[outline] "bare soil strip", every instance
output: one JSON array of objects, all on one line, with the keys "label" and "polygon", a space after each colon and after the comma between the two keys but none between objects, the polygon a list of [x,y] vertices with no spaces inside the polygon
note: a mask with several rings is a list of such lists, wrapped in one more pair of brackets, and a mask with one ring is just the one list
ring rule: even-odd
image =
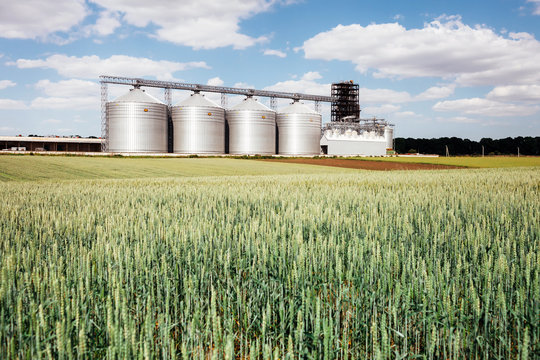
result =
[{"label": "bare soil strip", "polygon": [[338,167],[358,169],[387,171],[388,170],[426,170],[449,169],[464,169],[464,167],[434,164],[414,163],[403,163],[383,161],[360,160],[350,159],[322,158],[323,159],[307,158],[276,158],[274,159],[262,159],[262,161],[267,161],[291,163],[305,164]]}]

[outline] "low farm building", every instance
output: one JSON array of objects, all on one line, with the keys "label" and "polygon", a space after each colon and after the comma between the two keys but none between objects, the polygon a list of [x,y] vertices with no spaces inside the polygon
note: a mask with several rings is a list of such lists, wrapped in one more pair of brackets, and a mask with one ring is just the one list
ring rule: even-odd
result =
[{"label": "low farm building", "polygon": [[38,152],[42,151],[63,152],[101,152],[101,146],[102,140],[95,138],[75,138],[59,137],[34,137],[12,136],[0,136],[0,149],[3,151],[27,151]]}]

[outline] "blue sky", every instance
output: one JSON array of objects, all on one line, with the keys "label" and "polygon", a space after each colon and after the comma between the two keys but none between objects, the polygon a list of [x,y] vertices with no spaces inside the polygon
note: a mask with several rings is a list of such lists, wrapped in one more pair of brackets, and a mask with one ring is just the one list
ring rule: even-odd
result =
[{"label": "blue sky", "polygon": [[[102,74],[329,95],[331,82],[353,80],[360,85],[360,100],[363,117],[383,117],[396,125],[396,137],[431,137],[454,136],[473,139],[540,135],[540,0],[415,0],[341,1],[249,0],[207,1],[133,0],[20,0],[0,2],[0,135],[24,134],[100,136],[100,98],[98,76]],[[110,86],[110,100],[127,91],[127,87]],[[174,91],[174,102],[188,96],[188,92]],[[329,120],[329,106],[323,106],[323,121]],[[161,90],[149,89],[150,93],[162,99]],[[219,101],[219,95],[207,94],[209,98]],[[231,96],[229,104],[239,100]]]}]

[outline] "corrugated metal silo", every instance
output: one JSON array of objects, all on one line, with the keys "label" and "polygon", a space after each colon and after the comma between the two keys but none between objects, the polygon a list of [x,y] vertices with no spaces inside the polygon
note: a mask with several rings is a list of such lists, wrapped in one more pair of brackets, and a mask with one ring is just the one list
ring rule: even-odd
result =
[{"label": "corrugated metal silo", "polygon": [[386,143],[386,148],[389,149],[393,149],[393,130],[390,126],[386,126],[384,131],[384,135]]},{"label": "corrugated metal silo", "polygon": [[246,99],[226,112],[226,117],[229,128],[229,154],[249,154],[270,155],[276,153],[276,135],[275,112],[251,97],[247,97]]},{"label": "corrugated metal silo", "polygon": [[172,108],[173,136],[173,152],[178,153],[201,154],[221,154],[225,153],[225,110],[199,93],[195,93],[188,98]]},{"label": "corrugated metal silo", "polygon": [[167,153],[167,106],[155,98],[140,89],[136,88],[112,101],[106,104],[108,123],[108,140],[110,152],[132,152]]},{"label": "corrugated metal silo", "polygon": [[322,119],[321,115],[300,102],[295,101],[290,105],[278,111],[276,119],[278,135],[278,153],[285,155],[316,155],[320,154],[321,124]]}]

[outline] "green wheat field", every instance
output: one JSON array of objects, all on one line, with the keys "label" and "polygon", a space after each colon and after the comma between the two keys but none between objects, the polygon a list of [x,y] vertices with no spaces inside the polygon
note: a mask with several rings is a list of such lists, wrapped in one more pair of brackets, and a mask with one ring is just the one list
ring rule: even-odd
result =
[{"label": "green wheat field", "polygon": [[8,359],[396,359],[534,359],[540,358],[540,166],[507,168],[377,172],[237,159],[154,159],[16,156],[2,155],[0,163],[0,357]]}]

